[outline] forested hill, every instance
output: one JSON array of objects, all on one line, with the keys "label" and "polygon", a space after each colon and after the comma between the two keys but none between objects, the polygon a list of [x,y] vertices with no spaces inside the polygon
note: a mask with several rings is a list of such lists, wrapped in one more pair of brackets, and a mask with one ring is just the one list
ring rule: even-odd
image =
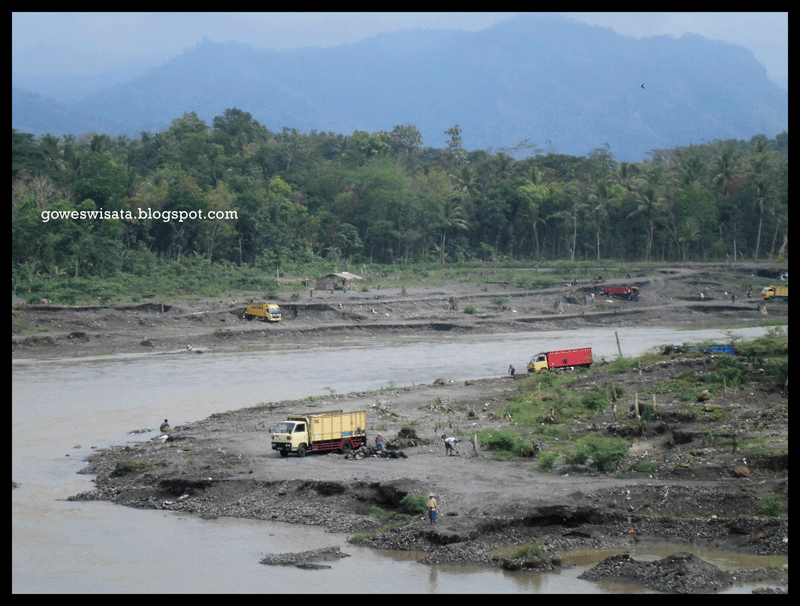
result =
[{"label": "forested hill", "polygon": [[651,151],[651,160],[639,163],[618,162],[607,147],[596,148],[586,155],[540,154],[518,160],[502,152],[466,151],[459,124],[447,128],[444,148],[423,147],[420,131],[413,125],[396,125],[388,131],[356,131],[350,136],[285,128],[275,133],[240,109],[227,109],[208,124],[193,112],[174,119],[167,130],[135,139],[104,134],[41,138],[12,129],[12,291],[26,293],[46,292],[58,282],[76,294],[91,292],[85,280],[128,275],[146,277],[159,268],[181,275],[187,265],[201,264],[204,274],[247,266],[266,276],[321,261],[329,266],[423,262],[568,261],[594,260],[667,261],[738,259],[777,259],[788,255],[788,133]]},{"label": "forested hill", "polygon": [[768,80],[765,69],[745,47],[690,35],[677,39],[666,36],[635,39],[556,15],[533,14],[513,18],[476,33],[453,31],[409,31],[379,35],[357,43],[332,47],[276,51],[234,43],[203,42],[142,76],[104,90],[69,106],[87,119],[69,121],[65,111],[28,103],[16,89],[12,126],[21,132],[62,136],[89,120],[104,120],[121,126],[103,132],[138,137],[140,132],[165,130],[174,118],[192,111],[208,123],[229,108],[238,107],[274,133],[286,127],[306,134],[313,130],[348,135],[356,131],[390,131],[396,124],[412,124],[420,131],[425,145],[440,148],[446,146],[445,130],[459,123],[466,150],[513,148],[524,141],[549,153],[583,156],[606,144],[617,159],[641,162],[649,151],[715,140],[744,139],[763,133],[771,138],[788,128],[788,93]]}]

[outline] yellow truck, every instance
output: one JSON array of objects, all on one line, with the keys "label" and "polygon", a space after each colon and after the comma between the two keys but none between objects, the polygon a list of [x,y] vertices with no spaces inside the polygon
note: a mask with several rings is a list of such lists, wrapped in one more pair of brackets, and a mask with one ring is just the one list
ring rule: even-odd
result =
[{"label": "yellow truck", "polygon": [[252,320],[254,318],[259,318],[263,321],[278,322],[281,320],[281,311],[278,305],[273,303],[248,303],[243,317],[248,320]]},{"label": "yellow truck", "polygon": [[765,300],[773,299],[778,300],[788,300],[788,286],[778,286],[772,285],[762,289],[761,294],[762,298]]},{"label": "yellow truck", "polygon": [[366,411],[348,412],[335,411],[319,412],[288,416],[287,420],[279,423],[272,434],[272,449],[278,451],[284,457],[295,452],[301,458],[310,452],[337,451],[347,454],[353,449],[366,444]]}]

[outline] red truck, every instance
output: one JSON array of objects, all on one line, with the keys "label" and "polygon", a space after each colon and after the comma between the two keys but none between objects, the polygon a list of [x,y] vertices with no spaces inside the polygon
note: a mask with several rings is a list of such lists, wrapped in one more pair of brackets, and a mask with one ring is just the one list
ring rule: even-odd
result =
[{"label": "red truck", "polygon": [[528,373],[533,372],[539,373],[544,370],[567,367],[590,367],[592,363],[592,352],[591,348],[581,348],[577,349],[563,350],[548,352],[543,352],[535,355],[530,361],[527,366]]},{"label": "red truck", "polygon": [[639,300],[639,290],[635,287],[623,287],[607,286],[602,289],[604,295],[631,300]]}]

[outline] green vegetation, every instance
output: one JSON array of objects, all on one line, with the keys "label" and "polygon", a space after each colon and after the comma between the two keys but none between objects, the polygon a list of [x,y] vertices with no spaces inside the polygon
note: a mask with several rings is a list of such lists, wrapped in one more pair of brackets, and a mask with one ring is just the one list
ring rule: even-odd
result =
[{"label": "green vegetation", "polygon": [[415,494],[413,495],[407,495],[401,499],[401,506],[404,511],[410,514],[420,514],[425,512],[427,508],[427,497],[422,494]]},{"label": "green vegetation", "polygon": [[759,500],[759,508],[761,515],[768,516],[778,516],[783,514],[788,511],[788,507],[782,500],[779,495],[772,493],[767,493]]},{"label": "green vegetation", "polygon": [[111,473],[111,477],[121,477],[133,473],[145,473],[156,469],[153,463],[138,461],[129,458],[117,464]]},{"label": "green vegetation", "polygon": [[478,438],[479,442],[495,453],[495,458],[499,460],[507,460],[514,457],[523,456],[530,451],[530,443],[524,441],[514,432],[510,430],[501,430],[488,429],[478,432]]},{"label": "green vegetation", "polygon": [[349,538],[348,541],[352,543],[357,544],[368,538],[407,524],[411,521],[418,515],[426,511],[427,497],[419,494],[405,496],[401,501],[401,512],[389,511],[379,507],[373,506],[370,511],[370,516],[374,517],[381,522],[381,526],[375,530],[369,533],[359,534]]},{"label": "green vegetation", "polygon": [[533,543],[535,544],[529,544],[521,545],[510,557],[514,559],[542,559],[545,550],[539,544]]},{"label": "green vegetation", "polygon": [[[415,273],[418,280],[435,279],[458,272],[453,263],[495,272],[499,268],[521,269],[479,278],[483,283],[503,281],[524,289],[545,288],[566,276],[588,278],[615,271],[621,263],[725,259],[731,253],[754,259],[784,259],[788,243],[788,132],[771,139],[759,134],[748,141],[719,141],[670,150],[654,150],[644,163],[618,162],[607,148],[597,148],[582,158],[550,153],[515,159],[501,151],[460,149],[460,126],[447,129],[450,141],[445,149],[425,148],[419,131],[410,123],[374,133],[356,131],[350,136],[312,131],[306,135],[290,127],[272,133],[242,110],[229,109],[208,124],[192,112],[176,118],[165,132],[142,132],[139,139],[95,133],[38,137],[12,130],[12,293],[30,300],[49,298],[55,303],[106,303],[141,295],[144,300],[192,296],[226,296],[241,291],[261,293],[272,299],[278,291],[276,279],[290,275],[311,277],[339,269],[370,274],[375,285]],[[555,271],[531,276],[530,266]],[[597,272],[589,260],[607,267]]]},{"label": "green vegetation", "polygon": [[[585,389],[578,387],[580,375],[597,372],[596,368],[590,371],[581,368],[573,373],[548,372],[533,376],[505,392],[506,403],[496,413],[510,422],[508,428],[478,431],[476,435],[480,443],[494,454],[495,459],[502,461],[530,456],[532,443],[544,446],[537,456],[535,467],[540,472],[550,471],[558,460],[574,466],[589,466],[601,472],[613,471],[618,468],[628,454],[629,442],[623,438],[609,437],[591,432],[575,432],[574,426],[578,424],[585,426],[602,414],[607,414],[612,402],[627,397],[624,388],[611,381]],[[640,420],[647,422],[656,418],[656,410],[649,399],[652,394],[681,400],[688,403],[676,412],[678,419],[683,422],[705,422],[709,443],[726,448],[734,447],[729,431],[717,429],[728,417],[729,411],[712,403],[704,404],[696,401],[705,390],[713,397],[726,389],[732,389],[760,381],[779,385],[788,374],[788,336],[782,327],[774,327],[766,336],[736,344],[737,355],[717,354],[711,359],[706,353],[691,350],[691,344],[683,344],[689,350],[685,353],[648,353],[638,358],[618,358],[619,368],[612,363],[603,367],[603,372],[618,371],[620,367],[631,371],[680,356],[686,358],[701,358],[707,361],[707,371],[703,373],[686,371],[652,386],[648,392],[639,394]],[[740,452],[748,458],[777,451],[758,439],[749,439],[737,445]],[[638,461],[631,464],[631,471],[650,474],[658,471],[658,464],[648,461]],[[623,425],[631,422],[626,413],[617,422]],[[748,360],[758,360],[758,373]]]},{"label": "green vegetation", "polygon": [[621,438],[605,437],[598,434],[588,434],[578,440],[573,450],[566,458],[566,462],[573,465],[585,465],[589,463],[598,470],[606,472],[615,470],[628,452],[630,445],[627,441]]}]

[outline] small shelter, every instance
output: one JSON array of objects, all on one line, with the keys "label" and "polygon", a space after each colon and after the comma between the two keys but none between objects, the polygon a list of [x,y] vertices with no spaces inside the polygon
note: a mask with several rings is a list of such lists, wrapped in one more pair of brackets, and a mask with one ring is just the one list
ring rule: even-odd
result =
[{"label": "small shelter", "polygon": [[347,272],[339,272],[335,273],[329,274],[316,278],[316,284],[315,288],[318,290],[341,290],[345,288],[350,288],[350,282],[354,280],[359,280],[363,278],[361,276]]}]

